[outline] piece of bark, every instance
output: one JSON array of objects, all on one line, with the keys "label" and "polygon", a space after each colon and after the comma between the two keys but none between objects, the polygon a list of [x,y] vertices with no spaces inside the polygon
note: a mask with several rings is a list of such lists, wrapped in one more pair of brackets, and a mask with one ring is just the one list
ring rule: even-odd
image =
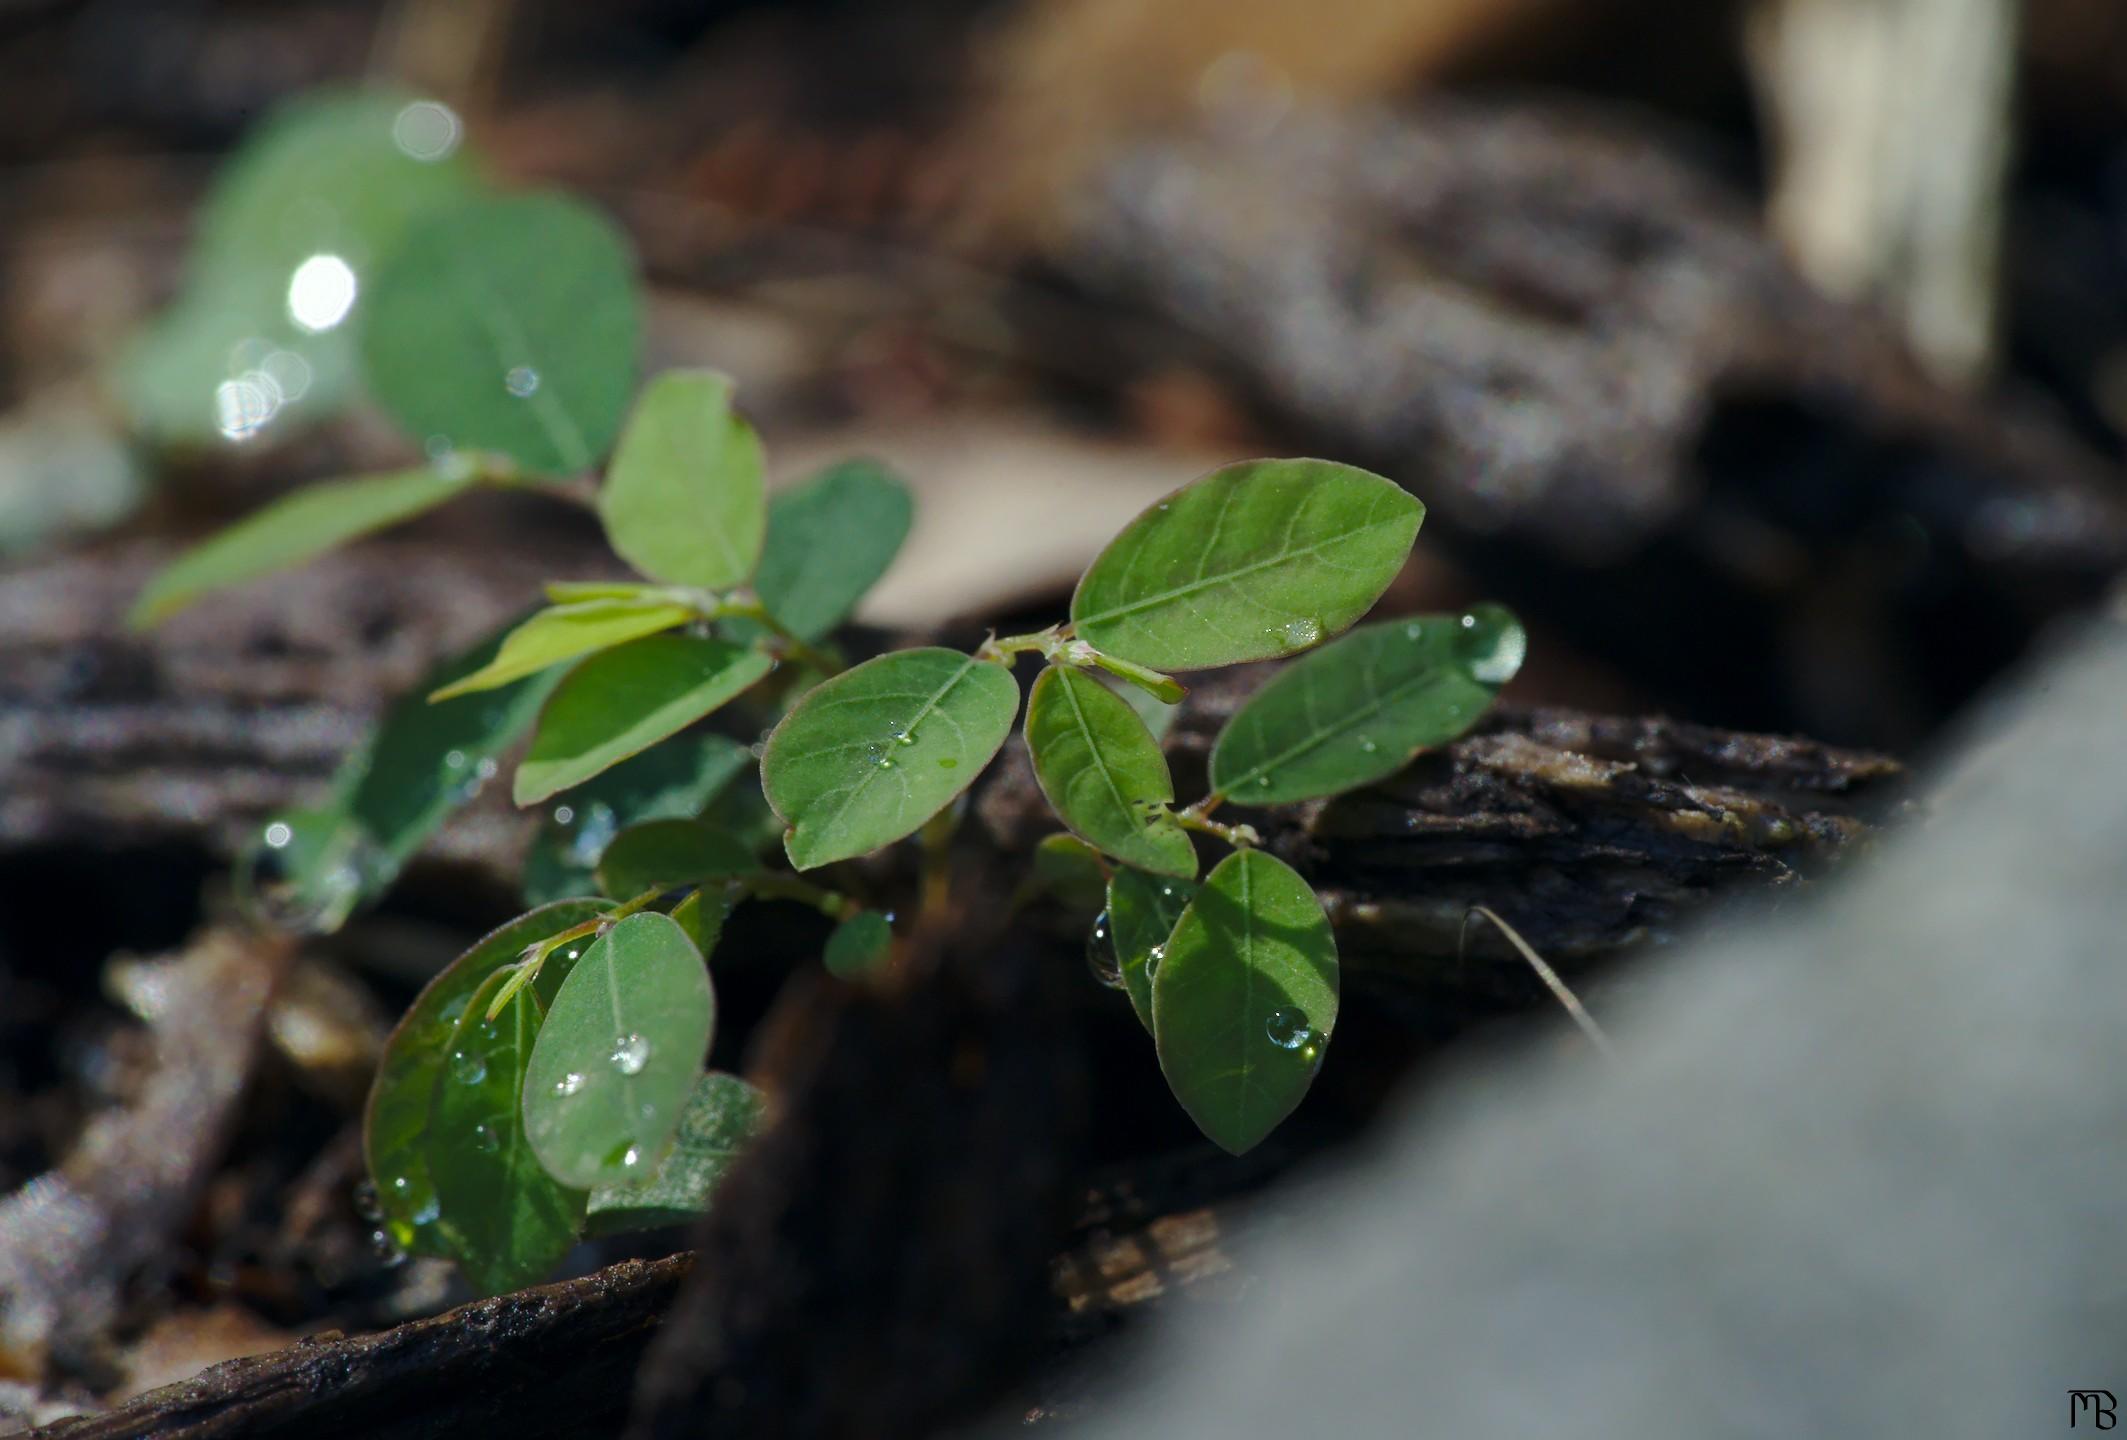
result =
[{"label": "piece of bark", "polygon": [[2006,404],[1958,397],[1926,381],[1878,319],[1818,295],[1777,255],[1746,205],[1680,161],[1672,138],[1642,123],[1558,103],[1435,103],[1409,113],[1295,114],[1266,136],[1147,144],[1115,161],[1085,196],[1061,262],[1091,288],[1159,310],[1196,337],[1306,445],[1389,472],[1433,507],[1426,541],[1445,541],[1489,589],[1555,623],[1582,648],[1622,665],[1670,705],[1705,720],[1905,747],[2016,655],[2049,619],[2091,601],[2127,560],[2127,509],[2120,475],[2046,420]]}]

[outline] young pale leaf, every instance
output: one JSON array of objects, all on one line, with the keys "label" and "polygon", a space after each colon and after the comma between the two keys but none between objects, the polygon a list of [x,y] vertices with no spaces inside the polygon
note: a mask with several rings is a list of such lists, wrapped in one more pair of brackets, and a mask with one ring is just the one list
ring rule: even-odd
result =
[{"label": "young pale leaf", "polygon": [[1216,866],[1178,920],[1152,982],[1154,1035],[1161,1067],[1179,1103],[1206,1135],[1230,1153],[1241,1154],[1258,1144],[1296,1107],[1314,1078],[1336,1020],[1339,980],[1335,941],[1319,904],[1304,880],[1283,863],[1258,850],[1241,850]]},{"label": "young pale leaf", "polygon": [[665,915],[645,912],[622,919],[587,949],[557,993],[534,1046],[523,1093],[523,1113],[532,1147],[549,1174],[565,1185],[581,1188],[636,1181],[656,1173],[702,1066],[714,1024],[714,1002],[704,962],[682,927]]},{"label": "young pale leaf", "polygon": [[735,1075],[712,1071],[699,1078],[681,1116],[673,1150],[653,1177],[637,1183],[599,1186],[590,1193],[588,1231],[594,1235],[684,1223],[709,1210],[712,1196],[727,1170],[765,1125],[765,1098],[760,1090]]},{"label": "young pale leaf", "polygon": [[[692,818],[701,814],[754,760],[746,746],[720,734],[679,737],[655,746],[565,793],[549,810],[527,854],[523,884],[527,904],[596,892],[595,868],[606,847],[623,828],[651,819]],[[757,785],[746,785],[762,808]]]},{"label": "young pale leaf", "polygon": [[128,348],[117,373],[118,390],[135,427],[159,442],[239,442],[333,413],[359,389],[353,333],[366,307],[377,267],[415,217],[474,194],[478,184],[461,146],[459,119],[440,104],[404,94],[311,92],[275,110],[222,166],[199,216],[182,296]]},{"label": "young pale leaf", "polygon": [[907,535],[913,517],[913,502],[907,487],[884,466],[859,459],[835,465],[804,484],[777,496],[770,506],[767,538],[753,586],[770,613],[788,630],[810,643],[823,637],[839,626],[889,567]]},{"label": "young pale leaf", "polygon": [[870,852],[909,835],[966,789],[1004,744],[1017,710],[1018,692],[1007,667],[938,647],[885,654],[832,678],[806,694],[772,733],[761,761],[765,796],[786,825],[785,849],[793,865],[801,871]]},{"label": "young pale leaf", "polygon": [[585,654],[603,650],[687,623],[696,616],[692,608],[665,600],[593,600],[555,606],[537,612],[505,636],[497,654],[486,666],[434,691],[429,698],[434,702],[506,684]]},{"label": "young pale leaf", "polygon": [[1163,875],[1190,878],[1196,874],[1197,858],[1190,837],[1167,808],[1175,796],[1165,756],[1136,711],[1102,683],[1080,670],[1051,666],[1035,681],[1029,701],[1024,733],[1039,784],[1050,805],[1075,834],[1123,863]]},{"label": "young pale leaf", "polygon": [[760,868],[753,854],[739,841],[693,818],[653,820],[625,830],[607,847],[597,866],[600,889],[612,897],[623,898],[747,874]]},{"label": "young pale leaf", "polygon": [[326,482],[306,488],[269,505],[190,550],[159,572],[138,597],[127,619],[135,627],[148,627],[189,605],[204,594],[294,566],[355,538],[396,525],[455,497],[473,481],[471,468],[425,468]]},{"label": "young pale leaf", "polygon": [[823,957],[824,967],[838,978],[860,980],[880,970],[891,956],[892,937],[889,920],[879,912],[866,910],[843,920],[828,938]]},{"label": "young pale leaf", "polygon": [[1153,1027],[1152,989],[1169,940],[1187,904],[1195,897],[1198,887],[1193,883],[1121,868],[1109,881],[1106,902],[1111,941],[1123,984],[1133,1009],[1149,1034]]},{"label": "young pale leaf", "polygon": [[[497,767],[497,756],[516,742],[530,725],[552,682],[542,677],[431,706],[418,692],[394,702],[365,746],[342,765],[331,800],[320,810],[274,816],[239,863],[239,892],[258,919],[283,928],[322,933],[335,929],[357,906],[380,895],[447,816],[478,794]],[[496,653],[499,635],[434,669],[423,685],[445,684],[488,663]]]},{"label": "young pale leaf", "polygon": [[506,977],[496,972],[478,989],[455,1027],[433,1091],[426,1151],[441,1211],[439,1229],[445,1245],[481,1293],[500,1294],[543,1280],[574,1244],[584,1220],[587,1194],[558,1184],[541,1168],[525,1136],[520,1100],[527,1062],[541,1021],[540,1003],[530,989],[519,989],[492,1020],[485,1017],[489,1001]]},{"label": "young pale leaf", "polygon": [[573,668],[561,681],[541,714],[534,739],[514,778],[514,802],[528,806],[586,781],[612,766],[662,741],[736,697],[769,673],[773,663],[764,653],[715,639],[685,634],[657,634],[597,654]]},{"label": "young pale leaf", "polygon": [[[440,1204],[430,1161],[428,1131],[431,1103],[444,1070],[458,1022],[470,1012],[475,995],[530,946],[607,912],[611,907],[599,900],[566,900],[531,911],[488,934],[433,978],[417,997],[386,1040],[365,1106],[363,1135],[366,1162],[388,1234],[403,1250],[437,1256],[450,1253],[437,1226]],[[571,964],[566,948],[550,958],[533,988],[545,997],[555,993]]]},{"label": "young pale leaf", "polygon": [[1311,647],[1360,619],[1393,580],[1408,554],[1424,514],[1422,504],[1384,478],[1353,467],[1316,460],[1263,460],[1224,466],[1164,499],[1133,520],[1095,560],[1078,585],[1071,609],[1078,637],[1107,653],[1160,670],[1184,671],[1284,656]]},{"label": "young pale leaf", "polygon": [[598,510],[613,549],[640,573],[668,584],[723,590],[747,581],[760,557],[766,524],[763,453],[753,428],[730,409],[731,381],[713,371],[663,372],[645,388],[630,417],[599,494]]},{"label": "young pale leaf", "polygon": [[1418,750],[1452,741],[1477,721],[1519,667],[1526,649],[1526,635],[1511,613],[1496,605],[1481,605],[1460,616],[1432,615],[1365,626],[1291,665],[1253,695],[1227,724],[1215,745],[1210,764],[1210,784],[1239,805],[1274,805],[1340,793],[1395,774]]},{"label": "young pale leaf", "polygon": [[593,465],[612,445],[633,387],[641,325],[633,262],[627,242],[610,221],[572,200],[552,194],[470,199],[430,213],[415,223],[378,273],[362,336],[362,357],[372,393],[410,435],[456,448],[501,452],[537,474],[574,473]]}]

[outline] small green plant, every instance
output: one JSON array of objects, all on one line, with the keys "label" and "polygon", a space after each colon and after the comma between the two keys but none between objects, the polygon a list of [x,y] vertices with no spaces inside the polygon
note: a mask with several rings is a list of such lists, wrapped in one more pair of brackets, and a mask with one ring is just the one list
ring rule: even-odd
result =
[{"label": "small green plant", "polygon": [[[911,522],[908,490],[881,466],[851,461],[769,499],[760,444],[719,374],[672,370],[632,394],[637,305],[626,250],[606,224],[565,199],[469,194],[427,210],[380,261],[357,330],[367,389],[433,456],[420,468],[310,487],[179,558],[140,598],[141,621],[441,503],[476,485],[526,486],[605,463],[596,512],[612,548],[638,579],[549,585],[546,604],[450,664],[390,712],[321,808],[274,818],[239,874],[254,909],[284,925],[328,929],[382,890],[444,816],[498,772],[500,758],[530,732],[512,794],[545,814],[525,870],[528,912],[471,947],[425,988],[390,1037],[367,1108],[367,1158],[385,1233],[401,1249],[453,1257],[491,1291],[538,1279],[582,1233],[664,1222],[705,1208],[718,1177],[760,1122],[763,1098],[735,1076],[703,1072],[717,1011],[707,963],[734,905],[797,900],[835,920],[824,964],[860,983],[893,965],[895,912],[848,863],[915,835],[930,850],[934,888],[963,799],[1020,721],[1019,661],[1037,664],[1021,729],[1040,788],[1067,832],[1040,847],[1030,884],[1100,905],[1092,958],[1149,1032],[1174,1096],[1207,1137],[1236,1153],[1260,1143],[1308,1091],[1338,1021],[1339,963],[1330,925],[1305,879],[1220,812],[1327,797],[1380,779],[1473,725],[1523,659],[1522,629],[1499,607],[1358,625],[1407,560],[1424,507],[1381,476],[1321,460],[1258,460],[1221,467],[1139,514],[1087,568],[1063,623],[960,650],[922,646],[846,666],[831,637],[891,562]],[[1175,674],[1297,655],[1229,721],[1210,755],[1210,793],[1180,806],[1154,725],[1185,692]]]}]

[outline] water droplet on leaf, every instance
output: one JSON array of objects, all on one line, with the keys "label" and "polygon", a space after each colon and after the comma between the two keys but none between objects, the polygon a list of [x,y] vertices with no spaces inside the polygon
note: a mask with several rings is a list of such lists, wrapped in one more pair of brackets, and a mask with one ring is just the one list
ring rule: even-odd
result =
[{"label": "water droplet on leaf", "polygon": [[575,1094],[581,1089],[584,1079],[581,1073],[571,1071],[564,1074],[554,1085],[554,1091],[558,1096],[567,1097]]},{"label": "water droplet on leaf", "polygon": [[452,1077],[462,1084],[475,1085],[486,1079],[487,1067],[484,1057],[471,1052],[460,1050],[451,1055],[449,1064]]},{"label": "water droplet on leaf", "polygon": [[1322,627],[1318,620],[1310,618],[1300,618],[1288,622],[1282,630],[1286,644],[1298,648],[1303,648],[1317,643],[1322,637]]},{"label": "water droplet on leaf", "polygon": [[471,1138],[471,1144],[476,1151],[483,1153],[495,1153],[499,1148],[499,1138],[491,1127],[483,1123],[475,1126]]},{"label": "water droplet on leaf", "polygon": [[1315,1033],[1307,1024],[1303,1013],[1294,1008],[1280,1008],[1269,1015],[1265,1022],[1266,1035],[1272,1044],[1282,1049],[1297,1051],[1316,1039]]},{"label": "water droplet on leaf", "polygon": [[538,390],[540,383],[538,372],[529,366],[516,366],[509,370],[505,377],[505,385],[509,393],[516,398],[528,398]]},{"label": "water droplet on leaf", "polygon": [[1517,673],[1525,658],[1526,635],[1509,611],[1497,605],[1482,604],[1461,615],[1455,639],[1455,650],[1458,658],[1475,680],[1484,685],[1503,685]]},{"label": "water droplet on leaf", "polygon": [[623,1075],[635,1075],[641,1072],[647,1062],[651,1048],[647,1039],[639,1034],[631,1033],[616,1040],[608,1061]]},{"label": "water droplet on leaf", "polygon": [[370,1247],[373,1255],[386,1268],[395,1267],[406,1260],[407,1254],[384,1229],[379,1228],[373,1231],[370,1237]]},{"label": "water droplet on leaf", "polygon": [[1098,983],[1108,988],[1120,988],[1123,984],[1120,966],[1113,947],[1108,912],[1104,909],[1095,917],[1086,945],[1086,957],[1089,969]]}]

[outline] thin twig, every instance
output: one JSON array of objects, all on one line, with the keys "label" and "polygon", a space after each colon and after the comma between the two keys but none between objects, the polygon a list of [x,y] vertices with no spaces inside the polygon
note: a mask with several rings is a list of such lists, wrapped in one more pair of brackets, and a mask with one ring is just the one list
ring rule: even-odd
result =
[{"label": "thin twig", "polygon": [[1472,918],[1480,916],[1490,921],[1508,940],[1527,962],[1595,1047],[1607,1059],[1614,1060],[1618,1057],[1607,1036],[1573,992],[1542,957],[1503,918],[1486,906],[1476,905],[1466,910],[1458,943],[1458,950],[1466,943],[1468,926]]}]

